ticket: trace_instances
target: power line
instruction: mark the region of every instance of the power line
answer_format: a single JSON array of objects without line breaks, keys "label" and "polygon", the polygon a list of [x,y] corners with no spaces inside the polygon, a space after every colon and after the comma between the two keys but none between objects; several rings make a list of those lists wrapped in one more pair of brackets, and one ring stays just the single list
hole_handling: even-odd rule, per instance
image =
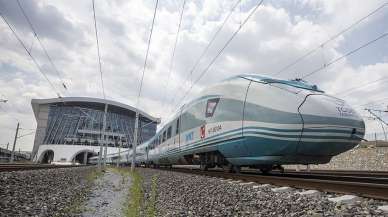
[{"label": "power line", "polygon": [[[191,91],[194,85],[207,73],[210,68],[221,54],[234,38],[240,31],[242,28],[256,11],[262,4],[264,0],[261,0],[253,9],[241,24],[238,28],[219,51],[216,55],[210,62],[207,66],[202,72],[199,76],[192,84],[190,87],[185,93],[182,98],[177,102],[182,102],[190,91]],[[177,104],[178,106],[180,105],[178,104]]]},{"label": "power line", "polygon": [[[169,83],[170,78],[173,66],[174,59],[175,55],[175,51],[177,46],[179,36],[183,14],[186,2],[186,0],[184,0],[183,3],[182,9],[180,14],[180,18],[177,31],[176,37],[173,49],[173,51],[170,63],[169,71],[166,83],[165,93],[167,92],[167,90]],[[162,109],[164,106],[165,102],[165,98],[166,94],[164,94],[163,95],[163,101]]]},{"label": "power line", "polygon": [[152,38],[154,24],[157,10],[158,2],[158,0],[156,0],[156,2],[153,16],[151,28],[149,37],[148,42],[145,59],[142,72],[142,76],[140,82],[139,90],[136,103],[136,107],[135,108],[137,109],[139,102],[141,94],[143,83],[145,71],[147,65],[149,50],[151,42],[151,38]]},{"label": "power line", "polygon": [[[53,62],[52,59],[48,53],[47,50],[41,41],[33,25],[19,1],[20,0],[17,0],[18,5],[22,12],[22,13],[26,19],[30,27],[38,41],[46,56],[53,68],[57,75],[65,90],[67,90],[67,87],[64,81],[57,68]],[[31,47],[32,49],[32,44]]]},{"label": "power line", "polygon": [[368,103],[362,104],[358,104],[354,106],[360,107],[358,106],[362,107],[368,105],[372,105],[376,103],[377,102],[384,100],[388,100],[388,97],[382,97],[384,98],[378,98],[377,100],[369,101]]},{"label": "power line", "polygon": [[50,85],[51,87],[56,93],[59,98],[61,98],[60,92],[58,91],[50,80],[39,65],[35,59],[31,54],[24,43],[16,33],[14,29],[13,29],[11,25],[7,20],[4,15],[0,12],[0,14],[5,23],[7,24],[9,28],[12,32],[15,37],[22,46],[27,53],[30,57],[40,72],[44,77]]},{"label": "power line", "polygon": [[102,88],[103,98],[106,99],[105,91],[104,87],[103,76],[102,72],[101,59],[99,45],[98,33],[96,21],[95,6],[95,2],[96,1],[92,0],[93,11],[94,25],[95,29],[95,33],[97,48],[98,59],[99,67],[100,76]]},{"label": "power line", "polygon": [[[225,18],[223,22],[219,27],[211,39],[208,43],[204,50],[203,50],[201,54],[195,62],[192,68],[191,68],[184,81],[187,81],[189,77],[191,77],[193,73],[211,46],[229,19],[233,13],[235,9],[239,4],[241,1],[242,0],[237,0],[236,2],[230,10],[228,14]],[[176,96],[177,91],[174,96],[172,98],[172,103],[173,103]],[[180,90],[183,85],[182,85],[179,88]]]},{"label": "power line", "polygon": [[345,54],[339,57],[328,63],[323,65],[323,66],[316,69],[302,77],[302,79],[306,79],[305,78],[310,76],[315,73],[324,69],[344,58],[368,46],[385,37],[388,36],[388,32],[387,32],[372,40],[360,46],[353,50],[352,50]]},{"label": "power line", "polygon": [[[230,11],[227,16],[224,20],[220,27],[219,27],[208,44],[199,57],[190,71],[190,74],[188,74],[190,77],[195,70],[213,43],[229,19],[233,13],[235,9],[239,4],[241,1],[242,0],[238,0],[230,10]],[[188,78],[184,79],[187,80],[187,79]]]},{"label": "power line", "polygon": [[336,93],[335,95],[340,95],[344,94],[346,95],[355,91],[363,88],[372,84],[375,84],[381,81],[388,79],[388,77],[382,77],[382,78],[366,83],[362,85],[358,85],[354,87],[348,89],[341,92]]},{"label": "power line", "polygon": [[369,17],[376,13],[383,8],[388,5],[388,3],[384,3],[375,9],[365,16],[361,18],[344,29],[331,37],[327,40],[315,48],[309,51],[305,54],[301,56],[294,61],[284,67],[280,70],[273,74],[275,75],[279,74],[283,72],[291,67],[295,65],[307,57],[314,53],[322,47],[345,33]]}]

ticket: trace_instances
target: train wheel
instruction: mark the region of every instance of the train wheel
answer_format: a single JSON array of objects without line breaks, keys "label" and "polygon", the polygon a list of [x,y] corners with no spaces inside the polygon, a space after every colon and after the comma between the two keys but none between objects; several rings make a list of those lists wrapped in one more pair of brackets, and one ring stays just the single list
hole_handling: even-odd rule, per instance
[{"label": "train wheel", "polygon": [[200,164],[200,170],[203,171],[207,171],[208,170],[208,166],[205,164]]},{"label": "train wheel", "polygon": [[233,167],[233,172],[238,173],[242,172],[241,171],[241,166],[235,165]]},{"label": "train wheel", "polygon": [[281,172],[283,174],[285,170],[283,166],[279,165],[280,174]]},{"label": "train wheel", "polygon": [[230,164],[224,165],[222,167],[223,171],[230,173],[233,172],[233,165],[229,163]]},{"label": "train wheel", "polygon": [[266,168],[268,167],[264,168],[261,168],[260,170],[263,174],[267,174],[271,172],[272,168],[268,168],[270,167]]}]

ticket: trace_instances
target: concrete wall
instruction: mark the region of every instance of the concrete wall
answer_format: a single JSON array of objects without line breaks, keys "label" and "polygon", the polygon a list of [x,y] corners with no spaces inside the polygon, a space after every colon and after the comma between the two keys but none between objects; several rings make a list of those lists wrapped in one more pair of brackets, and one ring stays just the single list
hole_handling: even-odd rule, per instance
[{"label": "concrete wall", "polygon": [[[100,146],[95,146],[73,145],[63,145],[59,144],[52,145],[54,144],[51,144],[47,145],[40,145],[38,150],[37,157],[35,161],[38,161],[42,159],[43,155],[46,151],[51,150],[54,152],[54,157],[53,162],[72,162],[73,158],[79,153],[87,151],[89,152],[93,152],[97,154],[100,150]],[[119,149],[114,147],[108,147],[107,150],[107,154],[116,153],[117,153]],[[123,148],[120,150],[123,151],[128,150]]]},{"label": "concrete wall", "polygon": [[[362,148],[356,148],[343,153],[339,155],[334,157],[328,164],[314,165],[310,165],[310,169],[318,169],[353,170],[369,170],[388,171],[388,147],[366,147]],[[296,168],[296,166],[286,166],[286,168]],[[300,168],[305,168],[305,166],[300,166]]]},{"label": "concrete wall", "polygon": [[46,105],[40,105],[37,117],[37,127],[35,135],[34,144],[31,157],[31,160],[35,161],[37,157],[36,154],[39,148],[39,145],[43,143],[44,138],[47,126],[48,117],[49,111],[49,107],[46,103]]}]

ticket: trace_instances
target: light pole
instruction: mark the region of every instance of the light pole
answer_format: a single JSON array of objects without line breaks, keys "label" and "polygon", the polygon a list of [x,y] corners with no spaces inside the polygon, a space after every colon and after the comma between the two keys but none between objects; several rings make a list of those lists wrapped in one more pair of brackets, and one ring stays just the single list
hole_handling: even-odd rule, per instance
[{"label": "light pole", "polygon": [[20,124],[18,121],[15,135],[12,151],[11,154],[10,163],[13,163],[14,159],[14,155],[16,143],[17,142],[18,134],[20,127],[19,128]]}]

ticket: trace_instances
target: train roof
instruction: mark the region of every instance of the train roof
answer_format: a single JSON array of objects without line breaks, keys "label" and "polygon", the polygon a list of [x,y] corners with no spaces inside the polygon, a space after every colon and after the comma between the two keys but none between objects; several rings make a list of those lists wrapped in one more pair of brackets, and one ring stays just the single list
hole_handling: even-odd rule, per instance
[{"label": "train roof", "polygon": [[324,92],[318,88],[317,85],[311,84],[304,80],[298,78],[291,80],[285,80],[276,78],[272,78],[270,77],[257,74],[242,74],[232,77],[233,78],[243,78],[257,82],[269,84],[274,83],[284,84],[298,88],[314,91],[320,92]]},{"label": "train roof", "polygon": [[[236,79],[245,79],[265,84],[282,84],[292,86],[298,88],[319,92],[323,93],[324,91],[320,90],[316,85],[311,84],[306,81],[301,79],[287,80],[282,79],[273,77],[271,77],[259,74],[242,74],[234,76],[233,76],[223,80],[222,82],[228,81]],[[200,95],[191,100],[180,107],[177,111],[178,112],[184,110],[191,105],[199,100],[205,99],[211,97],[215,97],[219,95],[209,95],[203,96],[201,91]],[[178,115],[177,113],[174,113],[171,117],[167,118],[167,121],[163,123],[158,131],[159,132],[160,131],[167,126],[170,122],[171,121],[175,119]],[[215,83],[218,84],[220,83]]]}]

